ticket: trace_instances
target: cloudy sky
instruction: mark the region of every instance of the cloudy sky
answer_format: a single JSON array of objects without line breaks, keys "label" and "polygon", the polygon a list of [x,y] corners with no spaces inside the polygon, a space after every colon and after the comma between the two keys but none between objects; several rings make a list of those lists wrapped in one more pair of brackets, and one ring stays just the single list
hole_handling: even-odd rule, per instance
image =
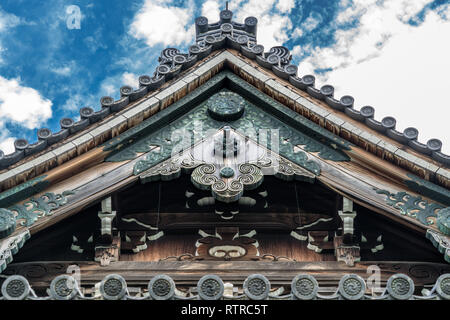
[{"label": "cloudy sky", "polygon": [[[204,15],[215,22],[226,1],[135,0],[131,1],[91,0],[49,0],[45,1],[1,0],[0,5],[0,149],[7,153],[13,152],[13,141],[17,138],[27,138],[31,143],[36,141],[36,130],[44,126],[59,131],[59,119],[65,116],[77,119],[79,107],[91,106],[98,110],[100,97],[106,95],[118,97],[120,87],[125,84],[136,86],[138,75],[154,73],[160,51],[166,47],[175,47],[185,50],[194,40],[194,17]],[[299,64],[299,75],[316,74],[319,86],[328,83],[335,86],[337,96],[351,93],[356,99],[356,108],[372,104],[376,109],[376,120],[390,115],[396,117],[398,131],[413,125],[420,130],[419,140],[425,142],[431,138],[439,138],[444,142],[443,152],[450,154],[450,136],[448,127],[450,115],[450,0],[234,0],[229,2],[238,22],[251,15],[259,19],[258,42],[269,48],[276,45],[284,45],[292,50],[294,63]]]}]

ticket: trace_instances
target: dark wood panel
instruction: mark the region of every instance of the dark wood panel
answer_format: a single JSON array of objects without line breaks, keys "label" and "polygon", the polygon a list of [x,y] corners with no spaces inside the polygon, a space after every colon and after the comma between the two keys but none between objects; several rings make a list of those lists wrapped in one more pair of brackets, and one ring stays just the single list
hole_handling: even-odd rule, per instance
[{"label": "dark wood panel", "polygon": [[[258,240],[259,245],[258,249],[261,257],[266,254],[278,257],[286,257],[293,260],[300,261],[335,261],[334,253],[328,253],[320,254],[308,249],[306,242],[299,241],[285,234],[278,235],[274,234],[265,234],[258,234],[252,238]],[[202,237],[195,234],[181,234],[179,235],[167,235],[153,242],[147,242],[148,248],[141,252],[134,254],[130,254],[122,253],[120,261],[156,261],[170,257],[177,257],[183,254],[188,254],[195,255],[196,248],[194,243]]]}]

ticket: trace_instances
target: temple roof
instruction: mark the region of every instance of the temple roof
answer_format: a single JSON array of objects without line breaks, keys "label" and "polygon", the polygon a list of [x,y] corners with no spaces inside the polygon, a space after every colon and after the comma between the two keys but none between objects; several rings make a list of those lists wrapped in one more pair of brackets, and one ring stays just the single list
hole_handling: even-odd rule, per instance
[{"label": "temple roof", "polygon": [[[144,75],[139,78],[140,87],[136,89],[127,86],[120,88],[121,98],[115,101],[110,97],[102,97],[100,112],[88,107],[80,109],[81,120],[76,122],[68,118],[61,119],[61,131],[55,134],[44,128],[39,130],[37,143],[30,145],[24,140],[16,140],[16,152],[10,155],[0,155],[0,167],[6,168],[0,176],[0,208],[8,208],[36,195],[48,197],[53,194],[51,201],[57,205],[38,219],[28,215],[22,204],[18,205],[28,224],[19,226],[9,239],[22,244],[28,231],[37,232],[80,210],[84,205],[100,199],[115,190],[137,180],[142,173],[156,163],[145,164],[138,170],[140,164],[148,160],[144,155],[151,151],[155,130],[162,130],[181,116],[190,112],[193,107],[224,87],[231,88],[254,105],[259,108],[279,122],[278,127],[285,125],[302,137],[302,143],[284,139],[292,150],[282,155],[317,176],[320,181],[332,189],[373,209],[424,233],[431,230],[428,236],[439,249],[443,240],[436,223],[438,209],[448,218],[448,210],[443,208],[450,206],[450,187],[449,157],[440,152],[440,142],[432,140],[426,146],[417,142],[417,131],[410,128],[401,133],[395,130],[395,119],[387,117],[380,122],[373,119],[375,111],[370,107],[363,107],[360,111],[354,110],[354,100],[349,95],[335,100],[333,87],[328,85],[319,89],[314,86],[314,77],[310,75],[299,77],[297,67],[291,63],[291,53],[286,47],[274,47],[267,51],[256,43],[257,18],[247,18],[243,24],[233,22],[231,12],[224,10],[218,23],[210,24],[204,16],[196,19],[197,41],[185,54],[172,47],[162,51],[157,68],[152,76]],[[303,146],[300,151],[303,157],[297,157],[290,152],[298,145]],[[76,195],[66,200],[72,190],[76,190]],[[450,257],[449,250],[445,249],[446,257]]]},{"label": "temple roof", "polygon": [[268,49],[257,43],[257,28],[258,20],[254,17],[248,17],[241,23],[233,21],[233,13],[226,9],[220,12],[220,21],[211,24],[206,17],[198,17],[195,21],[196,43],[190,46],[187,53],[181,53],[177,48],[168,48],[163,50],[159,58],[159,64],[152,76],[146,75],[139,77],[139,89],[126,86],[120,88],[121,99],[115,101],[110,97],[102,97],[100,101],[100,110],[95,112],[93,107],[85,107],[80,109],[80,120],[76,122],[68,117],[60,120],[61,131],[52,133],[48,128],[42,128],[37,131],[37,142],[30,143],[24,139],[19,139],[14,142],[15,152],[5,155],[0,149],[0,170],[13,168],[24,159],[30,159],[32,155],[40,154],[45,150],[53,149],[52,147],[101,121],[112,114],[116,114],[127,106],[149,94],[158,90],[167,82],[178,77],[181,72],[190,68],[198,62],[205,59],[218,50],[228,49],[234,49],[247,58],[255,61],[261,67],[272,72],[276,77],[286,80],[293,86],[307,93],[309,97],[322,101],[331,108],[357,121],[367,127],[407,147],[447,168],[450,164],[450,156],[441,152],[442,142],[437,139],[431,139],[425,143],[418,140],[419,132],[415,127],[408,127],[402,132],[396,131],[396,120],[392,117],[385,117],[380,121],[375,119],[375,109],[370,106],[363,106],[359,111],[354,107],[355,101],[353,97],[349,95],[338,98],[334,96],[334,86],[326,84],[320,88],[315,87],[315,75],[299,75],[297,66],[291,63],[292,57],[288,48],[281,46]]}]

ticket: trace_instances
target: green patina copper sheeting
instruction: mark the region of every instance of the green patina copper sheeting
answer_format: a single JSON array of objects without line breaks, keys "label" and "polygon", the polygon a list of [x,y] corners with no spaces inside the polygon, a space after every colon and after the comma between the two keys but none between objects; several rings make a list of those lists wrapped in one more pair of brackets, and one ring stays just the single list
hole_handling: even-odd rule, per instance
[{"label": "green patina copper sheeting", "polygon": [[39,177],[26,182],[20,185],[10,189],[0,194],[0,208],[6,208],[31,196],[42,191],[49,186],[49,182],[45,180],[47,175],[43,175]]},{"label": "green patina copper sheeting", "polygon": [[[152,151],[144,161],[139,161],[135,168],[135,175],[142,172],[171,156],[173,149],[176,145],[177,150],[188,148],[194,143],[201,141],[207,136],[208,130],[212,130],[208,134],[227,125],[256,141],[258,140],[257,133],[264,129],[277,129],[279,144],[279,152],[282,156],[316,174],[320,174],[320,168],[318,164],[308,159],[307,154],[300,150],[294,150],[295,146],[300,145],[305,146],[305,151],[317,152],[321,158],[337,161],[343,161],[348,160],[341,152],[317,141],[297,130],[287,125],[275,117],[262,110],[246,100],[241,98],[245,103],[244,113],[240,119],[227,122],[218,121],[211,118],[208,113],[208,100],[172,123],[141,139],[132,145],[108,158],[108,161],[117,161],[130,160],[136,157],[137,153],[150,152],[150,146],[159,146],[158,152]],[[186,139],[182,140],[182,129],[192,134],[192,139],[186,143]],[[268,146],[270,150],[270,138]]]},{"label": "green patina copper sheeting", "polygon": [[[223,88],[221,92],[214,91],[208,95],[209,99],[204,98],[202,102],[198,101],[195,107],[178,118],[169,122],[163,121],[160,127],[152,132],[137,137],[136,129],[132,134],[128,133],[128,142],[133,142],[118,150],[106,161],[121,161],[134,159],[138,153],[145,153],[150,151],[153,146],[158,146],[157,151],[150,152],[146,159],[137,163],[134,173],[138,174],[170,157],[175,146],[178,150],[189,147],[193,144],[205,138],[207,130],[215,131],[227,125],[257,141],[257,131],[267,129],[278,129],[279,154],[317,175],[320,174],[320,166],[315,162],[308,159],[307,154],[295,146],[299,145],[309,152],[317,153],[323,159],[337,161],[346,161],[350,160],[341,150],[346,146],[336,142],[341,138],[335,138],[330,132],[329,140],[323,138],[324,132],[313,134],[308,130],[308,134],[287,123],[286,118],[293,119],[287,116],[282,117],[276,112],[271,113],[267,106],[258,105],[268,103],[266,98],[257,105],[248,100],[240,96],[241,102],[245,108],[242,116],[238,120],[221,121],[211,118],[208,112],[208,101],[217,101],[216,96],[229,94],[235,98],[237,94]],[[186,101],[179,101],[174,105],[162,111],[168,114],[173,106],[175,113],[187,103],[191,103],[188,96]],[[233,75],[226,73],[222,77],[218,77],[210,86],[215,84],[226,76],[236,87],[237,79]],[[274,110],[293,111],[284,106],[280,106],[272,99]],[[182,139],[182,130],[186,130],[192,136],[192,140]],[[148,130],[148,124],[142,123],[141,130]],[[310,130],[317,129],[314,125],[310,125]],[[261,98],[262,93],[253,88]],[[243,91],[251,89],[241,87]],[[126,143],[125,138],[121,141]],[[270,141],[268,147],[271,148]]]},{"label": "green patina copper sheeting", "polygon": [[387,196],[386,203],[391,206],[400,211],[401,214],[414,218],[419,221],[426,226],[434,224],[433,219],[438,217],[438,212],[444,207],[435,203],[431,203],[419,196],[417,197],[412,195],[405,192],[399,192],[395,194],[388,192],[390,191],[384,190],[376,189],[377,194],[383,194]]},{"label": "green patina copper sheeting", "polygon": [[52,211],[57,209],[67,203],[67,196],[75,194],[73,191],[65,191],[61,194],[47,193],[37,198],[32,198],[24,203],[15,205],[8,209],[16,214],[16,220],[20,221],[21,224],[28,227],[32,225],[41,217],[48,216],[52,215]]},{"label": "green patina copper sheeting", "polygon": [[450,191],[431,182],[422,179],[412,174],[407,174],[411,180],[405,180],[405,184],[413,191],[428,197],[445,205],[446,206],[450,206]]}]

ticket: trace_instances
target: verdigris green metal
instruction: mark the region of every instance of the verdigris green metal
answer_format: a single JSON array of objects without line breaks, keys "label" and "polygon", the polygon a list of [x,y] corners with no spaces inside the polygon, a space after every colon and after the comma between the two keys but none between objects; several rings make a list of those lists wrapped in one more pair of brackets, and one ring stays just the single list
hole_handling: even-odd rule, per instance
[{"label": "verdigris green metal", "polygon": [[412,174],[406,174],[412,180],[405,180],[405,184],[413,191],[428,197],[445,205],[446,206],[450,206],[450,191],[431,182],[420,178]]},{"label": "verdigris green metal", "polygon": [[[175,145],[180,149],[189,147],[193,144],[205,138],[205,132],[212,129],[217,130],[225,126],[229,126],[252,139],[257,140],[257,132],[262,129],[279,129],[279,153],[284,157],[316,174],[320,174],[320,166],[315,162],[308,160],[307,154],[298,148],[293,148],[300,144],[305,151],[317,153],[322,159],[337,161],[349,161],[348,156],[340,150],[349,148],[350,144],[307,120],[299,125],[297,121],[293,121],[295,112],[280,104],[236,76],[228,72],[222,72],[192,93],[163,110],[109,143],[105,144],[105,150],[112,150],[116,152],[108,157],[107,161],[115,162],[134,159],[138,153],[145,153],[150,151],[153,146],[157,146],[159,150],[150,152],[146,159],[137,163],[134,170],[134,174],[139,174],[157,164],[169,158]],[[212,118],[208,112],[208,105],[211,105],[211,100],[217,101],[217,95],[228,94],[234,98],[239,97],[243,112],[242,116],[238,120],[220,121]],[[194,138],[190,141],[183,141],[186,145],[181,145],[181,132],[177,136],[176,131],[187,130]],[[220,90],[220,87],[241,88],[238,96],[227,89]],[[202,132],[194,132],[197,124],[201,124]],[[253,96],[252,101],[243,97]]]},{"label": "verdigris green metal", "polygon": [[[229,72],[227,75],[228,81],[228,87],[232,90],[239,93],[257,106],[264,109],[296,128],[312,137],[317,138],[319,141],[328,145],[335,149],[350,150],[352,145],[351,143],[339,137],[287,107],[260,91],[239,77]],[[334,160],[337,161],[347,161],[345,160]]]},{"label": "verdigris green metal", "polygon": [[[158,112],[134,127],[128,130],[117,137],[110,140],[103,145],[104,150],[107,151],[123,150],[125,147],[134,143],[141,137],[145,136],[172,122],[201,102],[205,100],[215,92],[219,91],[225,84],[227,73],[223,72],[215,76],[203,85],[165,109]],[[110,157],[111,161],[122,161],[119,156],[115,157]],[[125,157],[124,160],[129,160],[131,157]]]},{"label": "verdigris green metal", "polygon": [[450,207],[448,207],[443,209],[438,212],[437,225],[440,231],[444,234],[448,236],[450,236]]},{"label": "verdigris green metal", "polygon": [[20,224],[28,227],[32,225],[41,217],[47,216],[51,216],[53,211],[66,204],[67,202],[67,196],[75,194],[73,191],[65,191],[61,194],[47,193],[37,198],[32,198],[24,203],[15,205],[9,208],[9,210],[16,213],[16,220],[20,221]]},{"label": "verdigris green metal", "polygon": [[[337,159],[340,155],[337,151],[312,139],[306,135],[284,124],[279,120],[258,108],[244,99],[240,98],[245,102],[245,110],[243,116],[237,120],[228,122],[217,121],[211,118],[208,114],[207,109],[208,101],[201,104],[193,110],[167,126],[141,139],[131,146],[108,158],[108,161],[122,161],[125,159],[133,159],[137,153],[142,153],[150,151],[150,146],[158,146],[160,150],[150,152],[146,159],[138,162],[135,167],[134,173],[139,174],[171,156],[173,148],[177,146],[178,150],[188,148],[193,144],[198,142],[206,138],[207,133],[213,132],[225,126],[229,126],[253,140],[258,141],[258,132],[263,129],[269,129],[274,128],[278,129],[279,151],[280,155],[286,158],[319,176],[320,172],[320,167],[316,162],[309,160],[305,152],[298,150],[294,150],[295,145],[304,145],[305,149],[312,150],[319,152],[319,156],[327,157],[334,154]],[[181,130],[186,130],[192,134],[193,140],[181,141],[182,135]],[[201,124],[201,128],[200,132],[194,132],[199,124]],[[268,148],[271,149],[270,140],[268,138]],[[179,135],[173,134],[180,131]],[[222,91],[222,93],[230,91]]]},{"label": "verdigris green metal", "polygon": [[414,196],[405,192],[399,192],[395,194],[388,192],[390,191],[384,190],[376,189],[377,194],[383,194],[387,195],[386,202],[389,206],[391,206],[400,211],[401,214],[414,218],[419,221],[424,225],[429,226],[433,224],[433,218],[437,218],[439,209],[440,210],[444,208],[442,206],[435,203],[431,203],[419,196]]},{"label": "verdigris green metal", "polygon": [[8,236],[14,232],[16,224],[16,219],[13,213],[9,210],[1,208],[0,211],[0,239],[2,239]]},{"label": "verdigris green metal", "polygon": [[46,174],[39,177],[26,182],[20,185],[10,189],[0,194],[0,208],[5,208],[32,196],[37,193],[42,191],[49,186],[50,182],[46,181]]}]

